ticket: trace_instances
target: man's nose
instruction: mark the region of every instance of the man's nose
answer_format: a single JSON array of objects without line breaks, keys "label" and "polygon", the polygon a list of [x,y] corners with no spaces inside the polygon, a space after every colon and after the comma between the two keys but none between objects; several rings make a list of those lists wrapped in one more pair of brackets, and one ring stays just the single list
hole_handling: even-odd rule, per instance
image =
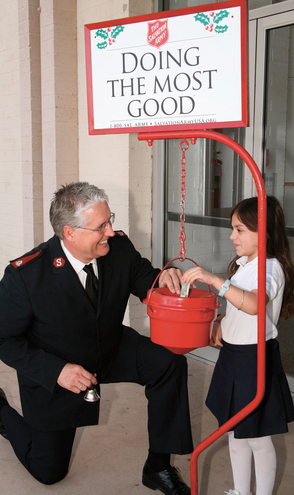
[{"label": "man's nose", "polygon": [[111,237],[115,236],[115,233],[110,222],[108,223],[107,224],[107,228],[106,226],[105,234],[110,237]]}]

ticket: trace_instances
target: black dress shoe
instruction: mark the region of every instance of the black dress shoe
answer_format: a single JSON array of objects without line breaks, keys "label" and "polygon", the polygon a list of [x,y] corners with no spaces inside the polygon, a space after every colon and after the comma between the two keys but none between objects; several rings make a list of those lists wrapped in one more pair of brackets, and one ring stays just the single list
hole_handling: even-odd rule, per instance
[{"label": "black dress shoe", "polygon": [[[0,416],[0,435],[1,435],[6,439],[8,440],[8,437],[4,427],[4,425],[1,418],[1,414]],[[6,401],[8,405],[8,402],[4,391],[0,387],[0,398],[1,402]]]},{"label": "black dress shoe", "polygon": [[154,490],[158,489],[166,495],[191,495],[191,491],[189,487],[182,481],[176,468],[170,466],[169,468],[164,470],[165,471],[156,472],[151,469],[147,462],[146,462],[143,469],[142,481],[143,485],[149,488]]}]

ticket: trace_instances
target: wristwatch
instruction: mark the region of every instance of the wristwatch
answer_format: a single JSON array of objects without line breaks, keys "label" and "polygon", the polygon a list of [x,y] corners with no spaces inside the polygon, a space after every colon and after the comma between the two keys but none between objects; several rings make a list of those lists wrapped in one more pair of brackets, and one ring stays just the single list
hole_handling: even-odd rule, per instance
[{"label": "wristwatch", "polygon": [[228,279],[227,279],[222,286],[218,294],[218,296],[223,297],[224,297],[225,292],[227,291],[231,283],[232,282]]}]

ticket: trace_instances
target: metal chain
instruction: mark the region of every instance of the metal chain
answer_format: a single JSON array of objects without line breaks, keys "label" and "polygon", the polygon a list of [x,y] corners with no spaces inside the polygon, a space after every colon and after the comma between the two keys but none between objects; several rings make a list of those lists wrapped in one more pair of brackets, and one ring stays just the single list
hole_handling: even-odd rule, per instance
[{"label": "metal chain", "polygon": [[185,138],[179,143],[179,147],[182,151],[181,164],[182,165],[181,172],[181,203],[180,201],[181,212],[180,217],[181,225],[179,237],[181,245],[181,249],[179,253],[179,258],[182,263],[185,259],[185,252],[186,254],[185,245],[186,235],[184,226],[185,218],[185,212],[184,214],[185,206],[185,200],[186,188],[185,184],[186,172],[185,168],[186,162],[186,154],[185,156],[186,151],[189,147],[189,145]]}]

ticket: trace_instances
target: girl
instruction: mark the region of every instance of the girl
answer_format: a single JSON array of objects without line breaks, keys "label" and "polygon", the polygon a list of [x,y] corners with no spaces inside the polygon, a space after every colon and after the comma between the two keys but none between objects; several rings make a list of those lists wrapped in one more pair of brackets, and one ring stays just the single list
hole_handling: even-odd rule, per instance
[{"label": "girl", "polygon": [[[264,397],[260,405],[229,432],[229,446],[234,482],[234,490],[230,489],[227,493],[231,495],[250,495],[251,459],[253,453],[255,463],[256,485],[256,495],[272,495],[275,480],[276,466],[276,454],[270,435],[288,432],[287,423],[294,420],[293,403],[287,381],[282,367],[277,339],[277,324],[280,315],[287,318],[294,313],[294,267],[291,257],[290,247],[286,232],[284,215],[280,204],[276,198],[268,196],[267,201],[266,317],[266,388]],[[230,216],[232,231],[230,238],[233,242],[237,255],[228,266],[229,275],[227,281],[199,267],[188,269],[181,280],[187,284],[197,280],[214,286],[227,301],[226,310],[214,323],[210,344],[221,347],[208,394],[206,404],[219,421],[219,427],[255,398],[256,393],[257,375],[257,352],[258,238],[258,217],[257,198],[250,198],[242,201],[233,208]]]}]

